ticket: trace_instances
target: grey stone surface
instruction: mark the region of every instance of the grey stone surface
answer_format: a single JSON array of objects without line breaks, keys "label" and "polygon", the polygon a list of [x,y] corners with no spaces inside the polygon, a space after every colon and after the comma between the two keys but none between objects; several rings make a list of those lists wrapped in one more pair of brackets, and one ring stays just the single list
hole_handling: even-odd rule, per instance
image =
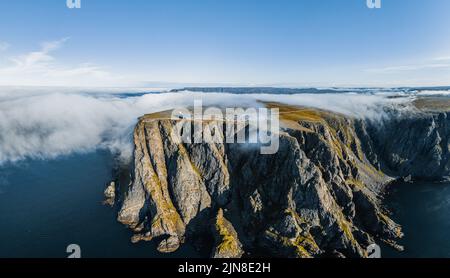
[{"label": "grey stone surface", "polygon": [[[309,116],[302,112],[282,119],[283,129],[280,135],[280,147],[278,153],[271,155],[261,155],[258,148],[249,148],[239,144],[175,143],[170,135],[175,122],[168,119],[155,118],[151,115],[142,117],[136,127],[134,135],[135,148],[133,181],[123,202],[118,219],[136,232],[134,240],[149,240],[164,236],[158,248],[162,252],[173,252],[184,242],[188,233],[195,237],[197,233],[210,232],[216,240],[212,257],[241,257],[245,252],[256,253],[263,251],[265,255],[288,257],[315,257],[319,256],[350,257],[367,257],[366,247],[378,239],[400,248],[395,242],[402,236],[401,227],[392,221],[382,205],[381,193],[385,185],[400,177],[436,180],[449,176],[450,164],[449,159],[450,127],[447,113],[417,111],[406,116],[393,110],[391,117],[380,122],[350,118],[330,112],[314,111]],[[222,241],[216,225],[218,217],[224,221],[232,248],[222,253],[218,249]],[[206,230],[204,225],[213,225]]]}]

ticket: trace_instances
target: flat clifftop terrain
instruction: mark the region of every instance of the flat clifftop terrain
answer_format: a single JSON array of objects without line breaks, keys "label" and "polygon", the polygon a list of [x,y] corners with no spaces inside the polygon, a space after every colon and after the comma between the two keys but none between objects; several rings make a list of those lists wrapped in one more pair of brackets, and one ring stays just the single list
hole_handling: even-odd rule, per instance
[{"label": "flat clifftop terrain", "polygon": [[441,96],[442,97],[436,96],[438,97],[424,97],[416,99],[413,103],[415,107],[423,111],[445,112],[450,111],[450,99],[449,97]]},{"label": "flat clifftop terrain", "polygon": [[[402,249],[395,243],[402,235],[401,226],[392,221],[382,204],[382,193],[386,185],[399,178],[412,179],[441,180],[449,176],[450,166],[449,156],[450,124],[447,104],[429,100],[415,100],[408,113],[389,110],[386,117],[379,120],[362,119],[322,110],[271,103],[265,103],[268,108],[280,108],[280,131],[278,152],[270,155],[261,155],[258,148],[250,148],[245,144],[197,143],[179,143],[170,134],[178,121],[193,121],[189,119],[170,119],[170,113],[165,112],[143,116],[136,126],[134,133],[134,165],[131,183],[121,204],[118,220],[135,231],[132,241],[155,240],[159,242],[158,251],[171,253],[187,240],[203,246],[211,246],[211,257],[271,256],[278,257],[367,257],[367,247],[373,243],[386,242],[395,248]],[[223,125],[223,120],[204,123],[213,128]],[[215,135],[224,138],[223,132]]]}]

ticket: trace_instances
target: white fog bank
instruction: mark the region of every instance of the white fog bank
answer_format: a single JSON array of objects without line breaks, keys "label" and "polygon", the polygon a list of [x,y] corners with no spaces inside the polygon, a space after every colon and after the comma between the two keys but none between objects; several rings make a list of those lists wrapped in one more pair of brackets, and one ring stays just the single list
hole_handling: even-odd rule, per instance
[{"label": "white fog bank", "polygon": [[37,159],[49,159],[68,154],[88,152],[99,148],[108,149],[118,154],[124,159],[130,159],[132,152],[132,132],[138,117],[148,113],[176,108],[193,106],[195,100],[202,100],[204,106],[215,105],[225,107],[262,106],[259,101],[276,102],[320,108],[358,117],[368,117],[379,118],[383,112],[383,107],[397,105],[408,100],[407,98],[391,99],[383,95],[339,94],[309,94],[287,95],[257,94],[199,93],[190,92],[150,94],[126,97],[117,95],[117,92],[109,93],[103,92],[98,94],[80,93],[47,89],[19,91],[4,89],[0,93],[0,164],[7,162],[14,162],[28,158]]}]

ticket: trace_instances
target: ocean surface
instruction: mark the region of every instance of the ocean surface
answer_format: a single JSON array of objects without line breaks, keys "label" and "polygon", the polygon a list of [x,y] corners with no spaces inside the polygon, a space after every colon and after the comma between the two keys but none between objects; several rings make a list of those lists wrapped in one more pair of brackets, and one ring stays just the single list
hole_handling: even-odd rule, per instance
[{"label": "ocean surface", "polygon": [[113,159],[108,151],[99,151],[86,154],[79,154],[52,160],[40,160],[26,161],[0,167],[0,257],[38,257],[63,258],[69,255],[66,251],[67,246],[71,244],[78,244],[81,249],[81,257],[197,257],[202,255],[189,245],[185,245],[177,252],[170,255],[163,255],[157,252],[155,244],[150,242],[134,244],[130,243],[131,231],[117,221],[117,207],[112,208],[102,204],[105,185],[112,179]]},{"label": "ocean surface", "polygon": [[391,248],[383,248],[382,257],[405,258],[450,258],[450,242],[449,238],[450,226],[450,183],[440,183],[416,182],[414,183],[401,183],[390,186],[388,195],[385,200],[387,206],[393,213],[392,218],[398,223],[402,225],[405,236],[398,242],[406,248],[403,252],[396,251]]},{"label": "ocean surface", "polygon": [[[108,151],[98,151],[89,153],[72,155],[53,160],[30,160],[8,165],[0,166],[0,257],[67,257],[66,249],[69,244],[79,244],[82,257],[199,257],[208,255],[197,251],[191,246],[185,245],[174,254],[164,255],[157,252],[155,244],[151,242],[134,244],[130,243],[131,231],[116,221],[117,206],[112,208],[102,204],[105,185],[112,179],[113,158]],[[399,243],[405,246],[405,251],[399,252],[384,246],[382,252],[383,257],[450,257],[450,242],[447,235],[450,230],[450,183],[418,183],[402,183],[391,186],[384,202],[393,212],[393,219],[402,224],[405,236]]]}]

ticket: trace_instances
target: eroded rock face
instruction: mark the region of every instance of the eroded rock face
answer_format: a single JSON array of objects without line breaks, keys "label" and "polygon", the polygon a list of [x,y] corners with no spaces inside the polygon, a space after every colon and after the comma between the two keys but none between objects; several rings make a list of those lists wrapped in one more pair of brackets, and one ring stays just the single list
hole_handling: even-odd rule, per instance
[{"label": "eroded rock face", "polygon": [[104,191],[104,193],[105,199],[103,203],[106,205],[113,206],[115,202],[116,194],[116,185],[114,181],[112,181],[106,188]]},{"label": "eroded rock face", "polygon": [[449,175],[450,169],[449,155],[450,131],[450,123],[449,114],[445,112],[425,113],[418,110],[413,117],[405,115],[398,116],[385,122],[380,126],[373,125],[369,130],[372,140],[370,143],[377,148],[377,158],[380,162],[380,166],[384,171],[393,173],[400,176],[405,177],[410,175],[412,179],[421,179],[434,180],[442,178]]},{"label": "eroded rock face", "polygon": [[[173,252],[188,238],[204,233],[211,233],[217,242],[211,256],[218,257],[240,257],[246,252],[252,254],[262,252],[266,255],[286,257],[309,257],[328,256],[363,257],[367,255],[366,247],[376,241],[394,242],[402,235],[400,226],[393,222],[379,204],[382,187],[399,176],[428,177],[433,178],[445,176],[449,172],[448,151],[448,121],[446,115],[423,113],[417,117],[420,124],[413,124],[414,119],[398,119],[390,123],[381,131],[368,122],[322,111],[282,107],[282,128],[279,151],[272,155],[261,155],[258,149],[239,144],[176,143],[170,135],[173,127],[177,121],[146,116],[141,118],[134,131],[135,154],[133,181],[123,202],[118,219],[135,231],[134,241],[163,239],[158,248],[161,252]],[[222,125],[221,121],[210,121],[208,125]],[[427,163],[423,159],[430,161],[431,168],[423,168]],[[410,124],[400,130],[397,125]]]},{"label": "eroded rock face", "polygon": [[212,253],[211,257],[216,258],[240,258],[244,253],[241,242],[239,240],[238,235],[231,223],[224,217],[223,210],[219,209],[215,218],[212,224],[212,233],[214,237],[215,241],[215,246]]}]

